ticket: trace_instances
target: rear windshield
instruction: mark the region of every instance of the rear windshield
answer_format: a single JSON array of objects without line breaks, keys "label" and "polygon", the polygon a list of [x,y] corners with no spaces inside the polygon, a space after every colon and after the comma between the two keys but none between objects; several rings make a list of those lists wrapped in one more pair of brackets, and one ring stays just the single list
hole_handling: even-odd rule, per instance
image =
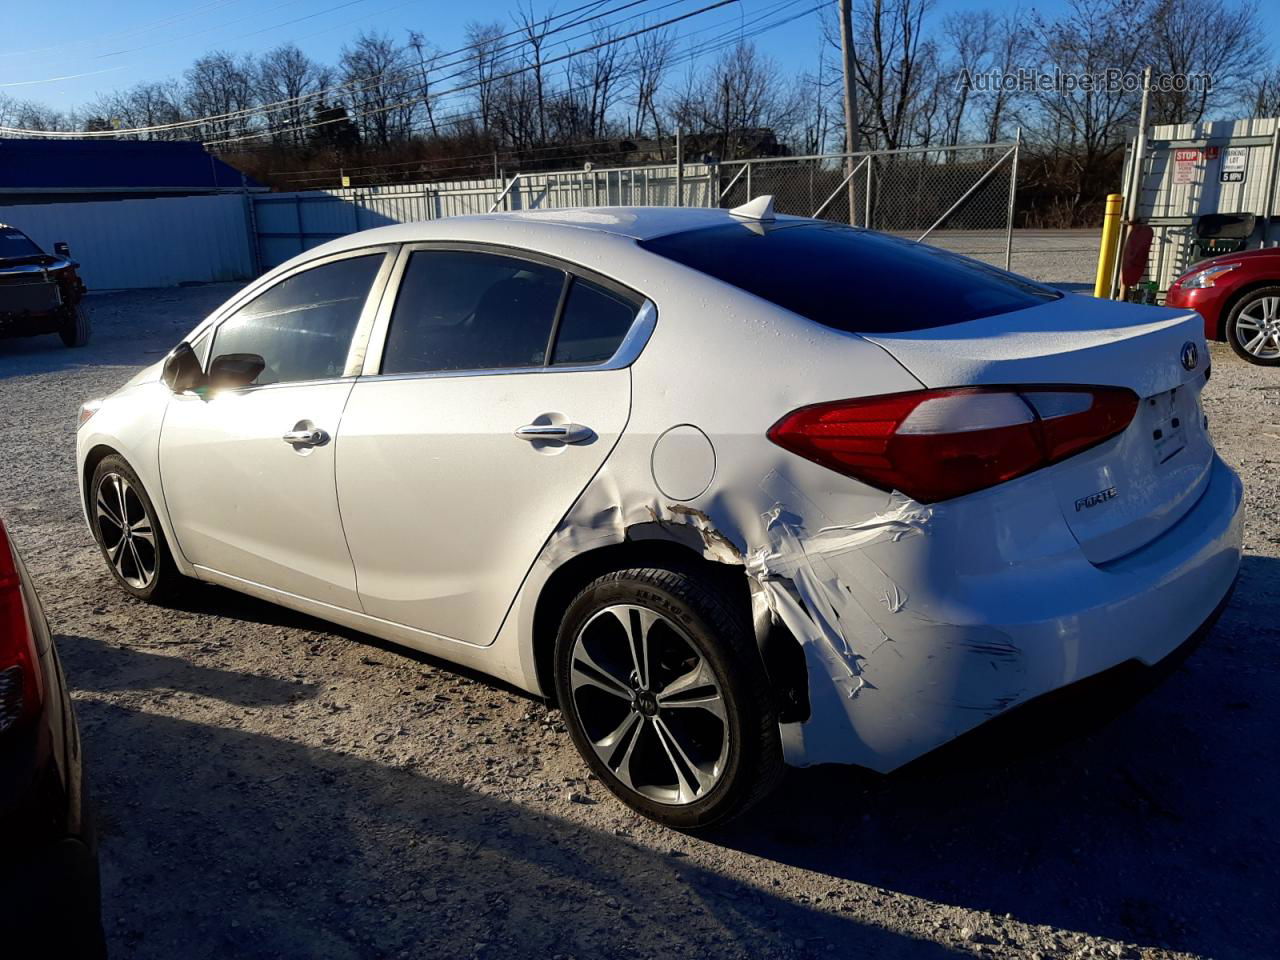
[{"label": "rear windshield", "polygon": [[0,226],[0,259],[33,256],[41,255],[42,251],[22,232],[11,228]]},{"label": "rear windshield", "polygon": [[854,333],[885,333],[925,329],[1025,309],[1063,296],[1056,290],[924,244],[835,224],[784,221],[776,224],[734,223],[658,237],[640,243],[645,249],[707,274],[831,328]]}]

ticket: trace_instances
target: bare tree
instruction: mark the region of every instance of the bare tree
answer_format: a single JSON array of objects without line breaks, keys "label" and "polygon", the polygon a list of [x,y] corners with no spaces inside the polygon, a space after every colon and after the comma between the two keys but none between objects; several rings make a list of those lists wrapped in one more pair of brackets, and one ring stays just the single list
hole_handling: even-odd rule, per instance
[{"label": "bare tree", "polygon": [[497,79],[502,72],[502,39],[504,31],[500,23],[473,23],[467,25],[466,31],[468,51],[470,56],[470,78],[474,88],[480,123],[483,130],[488,131],[492,122],[496,98]]},{"label": "bare tree", "polygon": [[[1035,94],[1037,135],[1048,175],[1062,186],[1064,201],[1072,211],[1110,185],[1114,177],[1114,161],[1134,123],[1140,94],[1135,84],[1091,82],[1086,86],[1076,83],[1059,84],[1057,89],[1038,90]],[[1037,13],[1030,20],[1037,52],[1044,62],[1055,64],[1061,77],[1104,77],[1109,69],[1130,77],[1141,68],[1141,58],[1148,42],[1149,0],[1070,0],[1065,13],[1059,20],[1047,21]]]},{"label": "bare tree", "polygon": [[660,140],[662,135],[662,128],[657,101],[675,50],[675,38],[669,27],[638,35],[633,41],[632,64],[631,105],[634,109],[632,127],[634,136],[640,136],[647,121],[652,123],[654,136]]},{"label": "bare tree", "polygon": [[776,63],[748,41],[742,41],[725,51],[702,76],[688,75],[684,90],[672,106],[673,115],[683,128],[695,132],[694,140],[701,139],[714,148],[722,159],[731,159],[756,153],[760,149],[772,150],[776,141],[783,139],[800,114],[802,98],[782,80]]},{"label": "bare tree", "polygon": [[438,50],[426,42],[424,35],[418,31],[409,30],[408,47],[415,52],[418,64],[421,84],[420,93],[432,137],[440,137],[436,121],[434,106],[430,92],[430,76],[440,55]]},{"label": "bare tree", "polygon": [[364,31],[353,44],[342,48],[340,59],[341,79],[346,88],[343,92],[352,119],[357,125],[364,143],[385,146],[409,137],[419,99],[416,80],[406,55],[406,48],[397,44],[387,35]]},{"label": "bare tree", "polygon": [[[1274,117],[1280,114],[1280,65],[1272,65],[1256,75],[1247,83],[1243,92],[1246,109],[1251,109],[1254,116],[1263,117]],[[3,107],[0,103],[0,115],[3,115]]]},{"label": "bare tree", "polygon": [[[1028,47],[1028,38],[1020,12],[1015,8],[997,22],[990,63],[991,72],[999,76],[1011,76],[1019,66]],[[1004,124],[1011,109],[1016,103],[1016,92],[1003,85],[998,85],[996,89],[980,99],[985,103],[984,138],[987,143],[998,142],[1001,138]]]},{"label": "bare tree", "polygon": [[888,149],[895,149],[907,145],[912,114],[927,88],[923,83],[923,62],[931,52],[923,44],[924,37],[923,22],[932,0],[867,0],[854,12],[856,57],[855,64],[859,92],[864,141]]},{"label": "bare tree", "polygon": [[629,71],[630,55],[617,40],[618,33],[614,28],[602,27],[593,31],[592,44],[595,48],[570,61],[571,84],[579,89],[585,110],[586,127],[582,132],[591,137],[605,137],[607,130],[609,112],[622,93],[622,79]]},{"label": "bare tree", "polygon": [[536,112],[536,139],[538,143],[545,143],[547,136],[546,111],[546,92],[543,69],[544,49],[551,19],[551,12],[540,18],[535,15],[533,1],[529,0],[527,7],[521,7],[516,17],[516,21],[523,35],[526,52],[526,63],[531,71],[531,83]]},{"label": "bare tree", "polygon": [[943,24],[944,40],[953,58],[944,73],[939,91],[947,110],[945,141],[947,145],[959,144],[972,92],[972,77],[987,69],[993,42],[996,36],[996,18],[988,9],[958,12],[948,16]]},{"label": "bare tree", "polygon": [[294,44],[286,43],[263,54],[259,61],[256,82],[260,103],[280,105],[266,114],[266,124],[276,142],[303,143],[306,136],[305,126],[313,114],[316,97],[324,88],[327,71],[308,57]]},{"label": "bare tree", "polygon": [[1258,72],[1258,37],[1262,35],[1256,2],[1245,0],[1230,7],[1222,0],[1160,0],[1152,16],[1147,47],[1147,59],[1156,77],[1179,78],[1199,76],[1210,78],[1211,83],[1187,84],[1181,89],[1153,89],[1150,99],[1151,118],[1154,123],[1193,123],[1203,119],[1214,94],[1218,94],[1218,102],[1224,102]]},{"label": "bare tree", "polygon": [[256,67],[251,57],[235,55],[225,51],[216,51],[199,58],[185,73],[185,107],[193,117],[207,117],[211,118],[199,127],[201,137],[206,140],[218,140],[243,136],[250,131],[253,120],[252,116],[244,112],[256,105],[255,86]]}]

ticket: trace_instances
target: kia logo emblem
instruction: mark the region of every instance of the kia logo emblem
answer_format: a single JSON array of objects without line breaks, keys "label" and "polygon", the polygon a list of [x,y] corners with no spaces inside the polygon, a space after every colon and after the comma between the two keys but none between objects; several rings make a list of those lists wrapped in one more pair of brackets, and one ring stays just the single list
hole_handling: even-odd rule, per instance
[{"label": "kia logo emblem", "polygon": [[1184,368],[1189,371],[1195,369],[1198,363],[1198,349],[1195,342],[1188,341],[1181,347],[1181,362]]}]

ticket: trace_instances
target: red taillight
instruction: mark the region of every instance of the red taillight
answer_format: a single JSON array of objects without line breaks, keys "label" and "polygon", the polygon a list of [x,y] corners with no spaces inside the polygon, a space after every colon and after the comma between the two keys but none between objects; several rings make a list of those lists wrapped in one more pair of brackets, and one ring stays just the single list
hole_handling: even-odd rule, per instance
[{"label": "red taillight", "polygon": [[0,733],[38,712],[43,696],[39,659],[35,646],[36,640],[23,592],[16,559],[4,523],[0,519]]},{"label": "red taillight", "polygon": [[1092,447],[1123,431],[1133,419],[1139,398],[1125,388],[1062,386],[974,387],[929,390],[811,405],[787,414],[767,432],[770,440],[786,449],[823,466],[885,490],[898,490],[919,502],[930,503],[978,491],[1028,473]]}]

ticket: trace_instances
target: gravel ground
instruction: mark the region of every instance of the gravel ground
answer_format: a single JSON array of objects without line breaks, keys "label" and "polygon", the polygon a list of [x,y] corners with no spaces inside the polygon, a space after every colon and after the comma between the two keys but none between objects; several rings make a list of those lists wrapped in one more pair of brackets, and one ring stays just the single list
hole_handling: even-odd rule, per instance
[{"label": "gravel ground", "polygon": [[[150,608],[114,589],[79,515],[73,478],[75,412],[81,399],[104,394],[159,355],[234,286],[92,296],[95,341],[86,351],[66,351],[54,337],[0,343],[0,502],[43,595],[75,697],[101,826],[105,925],[115,958],[346,957],[1068,957],[1275,957],[1280,854],[1276,624],[1280,593],[1280,490],[1267,449],[1280,438],[1280,373],[1248,366],[1217,345],[1206,402],[1220,450],[1245,476],[1248,500],[1247,551],[1240,587],[1214,634],[1166,682],[1129,711],[1082,736],[984,742],[902,775],[879,779],[838,767],[791,772],[777,797],[743,822],[699,838],[666,831],[633,816],[586,775],[556,713],[521,694],[423,657],[221,589],[205,586],[181,609]],[[1046,278],[1083,284],[1086,273]]]}]

